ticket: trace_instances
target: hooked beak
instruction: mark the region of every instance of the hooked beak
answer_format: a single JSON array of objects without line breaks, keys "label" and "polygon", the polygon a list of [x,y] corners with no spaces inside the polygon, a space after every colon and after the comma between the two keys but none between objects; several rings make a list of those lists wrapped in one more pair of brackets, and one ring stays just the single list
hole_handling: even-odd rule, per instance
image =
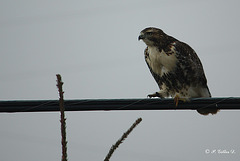
[{"label": "hooked beak", "polygon": [[144,39],[145,37],[142,33],[138,38],[138,40]]}]

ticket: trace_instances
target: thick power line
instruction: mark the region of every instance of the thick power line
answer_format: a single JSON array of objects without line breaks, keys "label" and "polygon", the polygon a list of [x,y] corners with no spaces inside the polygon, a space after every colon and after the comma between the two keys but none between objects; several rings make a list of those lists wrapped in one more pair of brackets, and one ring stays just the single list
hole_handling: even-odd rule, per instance
[{"label": "thick power line", "polygon": [[[198,98],[189,100],[189,102],[182,102],[180,101],[177,107],[174,103],[173,99],[94,99],[72,100],[64,100],[65,111],[99,111],[122,110],[196,110],[200,108],[216,108],[224,110],[235,110],[240,109],[240,97],[228,97],[226,98]],[[16,101],[0,101],[0,112],[48,112],[59,111],[59,100],[18,100]]]}]

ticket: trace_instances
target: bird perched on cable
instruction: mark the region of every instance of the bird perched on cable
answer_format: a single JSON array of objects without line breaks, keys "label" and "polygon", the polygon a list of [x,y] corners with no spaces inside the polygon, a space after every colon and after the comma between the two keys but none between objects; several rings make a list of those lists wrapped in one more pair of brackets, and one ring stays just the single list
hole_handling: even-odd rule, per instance
[{"label": "bird perched on cable", "polygon": [[[149,98],[156,97],[164,98],[172,96],[173,97],[177,107],[179,100],[186,101],[190,98],[196,98],[203,97],[207,98],[211,97],[209,89],[207,85],[207,80],[205,76],[202,64],[195,51],[187,44],[178,40],[173,37],[166,34],[161,29],[150,27],[141,31],[138,40],[143,40],[147,46],[144,52],[145,60],[150,71],[158,85],[161,91],[148,95]],[[202,109],[197,110],[200,114],[207,115],[210,113],[212,114],[216,114],[218,110],[210,108],[206,108]]]}]

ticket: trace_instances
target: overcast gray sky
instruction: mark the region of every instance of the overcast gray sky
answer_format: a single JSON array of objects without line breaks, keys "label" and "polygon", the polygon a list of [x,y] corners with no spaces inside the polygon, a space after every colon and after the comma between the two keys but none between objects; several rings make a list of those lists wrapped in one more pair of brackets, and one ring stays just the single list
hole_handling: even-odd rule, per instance
[{"label": "overcast gray sky", "polygon": [[[239,65],[239,38],[240,18],[239,1],[235,0],[225,1],[221,0],[183,1],[152,0],[144,1],[135,0],[109,1],[84,0],[72,1],[60,1],[50,0],[34,1],[30,0],[14,1],[1,0],[0,5],[0,51],[1,55],[0,82],[0,100],[23,100],[58,99],[56,84],[56,73],[61,74],[64,82],[65,99],[112,98],[146,98],[147,94],[158,91],[158,87],[151,75],[144,61],[143,51],[145,47],[145,43],[137,41],[140,30],[150,26],[159,27],[168,34],[187,43],[195,49],[203,64],[208,81],[208,85],[213,97],[239,97],[240,86]],[[184,161],[188,160],[201,161],[211,161],[240,160],[240,129],[237,124],[240,120],[240,111],[221,111],[217,115],[204,117],[193,111],[143,111],[117,112],[67,112],[67,129],[68,151],[69,160],[103,160],[110,147],[137,118],[142,117],[143,121],[113,155],[112,161],[130,160],[135,161],[167,161]],[[61,160],[61,151],[59,113],[51,113],[30,113],[0,114],[0,160],[6,161],[21,160],[28,161]],[[235,150],[235,154],[205,154],[206,149],[212,150]]]}]

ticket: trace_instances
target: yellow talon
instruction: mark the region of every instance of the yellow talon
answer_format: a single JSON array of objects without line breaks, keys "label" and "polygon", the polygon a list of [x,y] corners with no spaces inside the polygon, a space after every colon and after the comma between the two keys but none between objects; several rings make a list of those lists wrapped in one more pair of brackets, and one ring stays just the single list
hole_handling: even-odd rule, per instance
[{"label": "yellow talon", "polygon": [[185,102],[189,100],[186,98],[181,98],[177,93],[174,98],[174,102],[176,106],[177,107],[179,103],[179,101],[182,101]]},{"label": "yellow talon", "polygon": [[174,98],[174,103],[176,106],[177,108],[179,101],[179,96],[177,94]]}]

